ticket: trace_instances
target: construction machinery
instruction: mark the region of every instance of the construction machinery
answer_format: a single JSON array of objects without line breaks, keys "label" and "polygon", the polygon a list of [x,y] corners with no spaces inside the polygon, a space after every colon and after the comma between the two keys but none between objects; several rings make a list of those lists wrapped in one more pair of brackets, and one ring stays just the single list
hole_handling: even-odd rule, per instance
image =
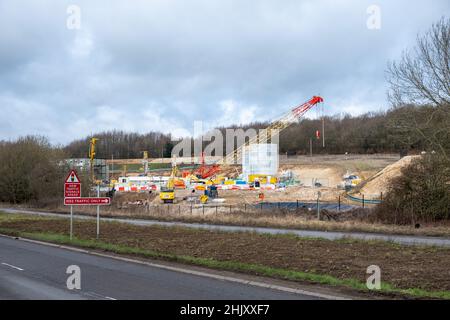
[{"label": "construction machinery", "polygon": [[204,152],[202,152],[201,155],[201,160],[200,167],[198,168],[194,171],[194,175],[199,179],[207,179],[213,176],[220,171],[220,166],[216,164],[208,165],[206,165],[205,156]]},{"label": "construction machinery", "polygon": [[89,157],[90,161],[90,171],[92,180],[93,182],[95,178],[94,171],[94,162],[96,154],[96,145],[99,139],[94,137],[90,139]]},{"label": "construction machinery", "polygon": [[362,182],[362,180],[359,176],[351,174],[344,176],[344,187],[346,191],[348,191],[354,188]]},{"label": "construction machinery", "polygon": [[[304,114],[316,105],[324,102],[323,98],[319,96],[313,96],[311,99],[300,105],[273,121],[271,123],[265,130],[265,134],[259,134],[251,138],[245,143],[241,145],[225,156],[222,163],[226,165],[238,164],[242,162],[242,151],[244,147],[253,144],[262,144],[267,143],[270,138],[271,140],[272,131],[274,131],[278,134],[304,116]],[[219,159],[215,164],[208,166],[205,165],[205,159],[203,151],[202,153],[201,167],[196,170],[197,176],[210,177],[220,171],[220,166],[218,165]],[[272,182],[270,177],[266,177],[265,184],[269,181]],[[256,182],[256,184],[260,184],[259,177]]]},{"label": "construction machinery", "polygon": [[218,189],[216,185],[208,185],[203,195],[201,196],[200,197],[200,201],[202,204],[206,204],[209,200],[210,199],[217,199],[218,197]]},{"label": "construction machinery", "polygon": [[[223,160],[223,164],[237,164],[241,162],[242,158],[242,151],[243,147],[253,144],[262,144],[267,143],[272,133],[272,130],[277,130],[279,133],[301,118],[304,114],[316,105],[324,101],[322,97],[318,96],[313,96],[310,100],[296,107],[290,111],[273,121],[265,130],[266,134],[262,135],[257,135],[251,138],[244,144],[238,147],[233,151],[226,155]],[[220,170],[219,159],[216,163],[208,165],[206,164],[204,152],[202,152],[201,155],[200,167],[196,169],[192,174],[199,179],[207,179],[217,174]]]},{"label": "construction machinery", "polygon": [[160,192],[160,199],[165,203],[173,203],[175,199],[175,183],[176,177],[178,173],[178,168],[176,164],[177,163],[173,164],[171,174],[165,186],[162,186]]},{"label": "construction machinery", "polygon": [[248,176],[248,182],[251,183],[258,181],[261,184],[275,184],[278,182],[276,177],[264,174],[252,174]]},{"label": "construction machinery", "polygon": [[238,147],[232,152],[225,156],[224,163],[229,164],[236,164],[241,162],[242,158],[242,150],[244,146],[258,143],[263,144],[268,142],[272,130],[277,130],[279,133],[288,127],[293,123],[297,121],[308,111],[316,105],[324,102],[323,98],[319,96],[313,96],[310,100],[296,107],[272,122],[266,129],[267,134],[261,135],[257,135],[251,138],[244,144]]}]

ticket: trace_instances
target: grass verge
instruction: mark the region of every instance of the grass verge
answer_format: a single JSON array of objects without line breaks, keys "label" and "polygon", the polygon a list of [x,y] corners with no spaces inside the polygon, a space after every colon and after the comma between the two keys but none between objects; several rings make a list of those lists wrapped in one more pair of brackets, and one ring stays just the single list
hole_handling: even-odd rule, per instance
[{"label": "grass verge", "polygon": [[[204,213],[201,207],[197,208],[191,213],[190,210],[190,205],[181,205],[181,210],[176,203],[169,212],[162,205],[159,210],[157,206],[148,211],[141,208],[128,209],[106,208],[102,208],[102,217],[113,218],[150,220],[167,222],[200,223],[220,225],[262,227],[319,231],[358,232],[394,235],[428,236],[431,237],[450,237],[450,223],[446,222],[427,223],[422,224],[420,228],[417,228],[413,225],[391,225],[368,221],[363,218],[349,218],[342,221],[320,221],[311,218],[311,214],[307,215],[301,212],[289,211],[282,209],[279,210],[275,208],[271,211],[261,213],[255,212],[246,212],[243,210],[230,213],[228,207],[222,207],[217,214],[215,206],[207,207]],[[59,208],[46,209],[28,208],[24,209],[27,210],[49,212],[60,214],[68,214],[68,209],[64,207]],[[90,209],[86,208],[77,210],[76,215],[95,216],[96,214],[95,209]]]},{"label": "grass verge", "polygon": [[[183,263],[215,269],[241,272],[294,281],[305,281],[318,284],[340,287],[339,286],[365,292],[369,292],[364,282],[354,279],[341,279],[328,275],[319,274],[308,272],[303,272],[254,264],[231,261],[221,261],[209,258],[202,258],[182,255],[166,254],[144,249],[108,243],[107,242],[76,238],[71,239],[66,235],[62,234],[34,232],[22,232],[12,229],[4,228],[0,228],[0,234],[37,240],[64,245],[68,245],[82,248],[100,250],[117,254],[138,256],[143,257]],[[450,299],[450,291],[429,291],[418,288],[414,288],[402,289],[386,282],[382,282],[381,289],[376,291],[377,293],[392,294],[418,298],[427,298]]]}]

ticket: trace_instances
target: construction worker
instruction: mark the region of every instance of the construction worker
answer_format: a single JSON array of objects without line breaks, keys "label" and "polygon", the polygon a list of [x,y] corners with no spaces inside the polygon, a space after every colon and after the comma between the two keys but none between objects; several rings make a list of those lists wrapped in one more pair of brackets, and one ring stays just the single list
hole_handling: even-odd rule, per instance
[{"label": "construction worker", "polygon": [[261,202],[264,201],[265,196],[263,192],[260,192],[258,195],[258,197]]}]

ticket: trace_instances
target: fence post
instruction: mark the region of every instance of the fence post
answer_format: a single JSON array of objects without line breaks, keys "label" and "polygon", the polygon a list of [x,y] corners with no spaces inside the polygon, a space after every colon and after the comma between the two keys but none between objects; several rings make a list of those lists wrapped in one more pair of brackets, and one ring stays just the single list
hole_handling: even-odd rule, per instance
[{"label": "fence post", "polygon": [[247,206],[245,202],[244,207],[244,212],[245,214],[247,210]]},{"label": "fence post", "polygon": [[383,192],[381,192],[380,195],[380,202],[384,201],[383,200]]},{"label": "fence post", "polygon": [[362,196],[362,207],[365,208],[365,197],[363,193]]},{"label": "fence post", "polygon": [[317,197],[317,219],[320,220],[320,208],[319,197]]},{"label": "fence post", "polygon": [[341,197],[339,194],[338,201],[338,211],[342,210],[341,209]]},{"label": "fence post", "polygon": [[299,206],[299,200],[296,200],[296,207],[298,210]]},{"label": "fence post", "polygon": [[202,208],[203,212],[203,216],[205,213],[205,205],[203,204]]}]

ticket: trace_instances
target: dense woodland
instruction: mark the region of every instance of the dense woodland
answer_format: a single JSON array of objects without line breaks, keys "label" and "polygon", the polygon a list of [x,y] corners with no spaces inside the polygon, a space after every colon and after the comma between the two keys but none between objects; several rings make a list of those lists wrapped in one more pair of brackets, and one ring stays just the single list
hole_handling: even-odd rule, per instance
[{"label": "dense woodland", "polygon": [[[408,119],[414,117],[419,122],[428,120],[422,119],[430,110],[411,106],[392,109],[386,112],[368,113],[359,116],[339,115],[325,117],[325,148],[322,147],[322,140],[316,139],[316,130],[322,131],[322,120],[304,119],[297,123],[293,124],[282,132],[280,139],[280,153],[297,154],[310,154],[310,138],[313,142],[313,153],[329,154],[356,153],[364,154],[377,153],[396,153],[402,150],[407,150],[414,153],[435,148],[433,144],[413,132],[403,130],[401,124],[406,114]],[[144,150],[149,151],[150,157],[170,157],[173,146],[177,142],[171,142],[170,134],[151,132],[147,134],[129,133],[121,131],[112,131],[95,134],[98,139],[97,158],[141,158]],[[68,156],[75,158],[87,157],[89,146],[89,136],[84,139],[75,141],[66,146],[65,150]],[[249,128],[259,129],[267,127],[269,123],[255,123],[241,127],[245,130]],[[226,128],[219,128],[223,133]],[[238,126],[233,126],[229,128],[238,128]],[[438,123],[439,119],[433,120]]]},{"label": "dense woodland", "polygon": [[[111,131],[94,134],[94,136],[100,140],[97,143],[97,158],[102,159],[110,159],[113,157],[117,159],[135,159],[143,157],[143,151],[148,151],[150,157],[170,157],[172,148],[171,137],[172,136],[156,132],[151,132],[146,134],[132,133],[121,131]],[[64,149],[68,157],[73,158],[87,158],[89,151],[89,139],[92,137],[86,137],[85,139],[77,140],[69,144]]]}]

